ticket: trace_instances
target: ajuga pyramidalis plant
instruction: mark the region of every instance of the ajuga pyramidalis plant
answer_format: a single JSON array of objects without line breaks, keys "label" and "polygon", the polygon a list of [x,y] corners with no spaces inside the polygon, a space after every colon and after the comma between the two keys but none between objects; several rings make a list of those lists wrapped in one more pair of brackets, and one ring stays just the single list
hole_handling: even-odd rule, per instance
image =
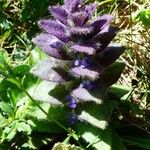
[{"label": "ajuga pyramidalis plant", "polygon": [[[74,125],[76,121],[80,122],[84,121],[93,125],[99,128],[104,128],[107,126],[100,124],[104,122],[97,121],[97,119],[106,120],[102,117],[103,115],[103,111],[101,108],[105,102],[111,105],[111,100],[109,101],[108,91],[109,87],[117,81],[125,65],[121,62],[116,62],[120,55],[124,52],[125,48],[112,43],[112,41],[116,35],[119,30],[117,27],[111,26],[111,22],[113,19],[113,15],[107,14],[101,16],[95,17],[94,14],[97,5],[95,3],[85,6],[82,0],[64,0],[64,5],[50,6],[48,9],[53,17],[52,19],[41,19],[38,23],[39,27],[44,31],[38,35],[33,39],[33,43],[34,43],[44,51],[49,57],[45,60],[41,62],[36,66],[32,69],[32,73],[37,76],[51,83],[55,83],[54,88],[49,91],[49,95],[55,99],[49,99],[48,102],[52,105],[61,105],[70,108],[69,121],[68,119],[70,125]],[[101,117],[95,117],[96,119],[91,120],[94,115],[99,116]],[[106,110],[111,108],[106,106]]]}]

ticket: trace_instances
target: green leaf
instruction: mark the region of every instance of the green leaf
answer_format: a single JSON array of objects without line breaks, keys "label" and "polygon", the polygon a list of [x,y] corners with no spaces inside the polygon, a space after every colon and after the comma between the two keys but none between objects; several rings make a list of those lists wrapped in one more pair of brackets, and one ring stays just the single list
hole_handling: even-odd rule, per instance
[{"label": "green leaf", "polygon": [[46,54],[42,52],[44,51],[40,51],[42,50],[36,47],[31,51],[31,52],[29,56],[26,60],[25,63],[26,63],[32,66],[38,63],[39,63],[39,61],[44,59],[45,57],[46,59]]},{"label": "green leaf", "polygon": [[9,126],[5,127],[5,129],[3,131],[4,135],[3,133],[3,139],[12,140],[15,136],[17,132],[17,128],[18,122],[17,121],[13,121]]},{"label": "green leaf", "polygon": [[13,76],[14,76],[14,74],[11,67],[9,65],[6,61],[3,56],[0,55],[0,67],[1,65],[0,69],[1,67],[3,72],[4,70],[8,72],[8,75]]},{"label": "green leaf", "polygon": [[82,149],[81,148],[74,145],[70,145],[69,143],[69,145],[61,143],[57,143],[53,146],[52,150],[84,150]]},{"label": "green leaf", "polygon": [[103,70],[99,78],[101,80],[105,83],[106,83],[107,86],[111,86],[112,84],[116,83],[125,67],[125,64],[122,62],[118,62],[120,61],[113,63],[112,65]]},{"label": "green leaf", "polygon": [[131,88],[123,85],[119,85],[115,84],[116,85],[111,85],[113,86],[109,87],[108,91],[112,94],[116,96],[117,98],[121,98],[122,97],[131,91]]},{"label": "green leaf", "polygon": [[25,122],[18,122],[17,130],[18,132],[22,132],[28,135],[31,134],[32,129],[31,128],[29,124]]},{"label": "green leaf", "polygon": [[137,18],[142,22],[145,27],[149,27],[150,25],[150,10],[148,9],[142,9],[138,11],[137,14],[135,18],[137,19]]},{"label": "green leaf", "polygon": [[8,102],[0,102],[0,108],[3,112],[7,113],[11,116],[15,115],[14,114],[14,112],[12,108]]},{"label": "green leaf", "polygon": [[125,148],[122,143],[120,139],[116,135],[110,128],[106,128],[105,130],[101,130],[92,126],[88,124],[82,123],[81,125],[81,123],[77,125],[76,125],[75,129],[76,128],[78,132],[81,136],[87,143],[88,144],[86,148],[90,149],[99,150],[125,150]]},{"label": "green leaf", "polygon": [[39,131],[42,132],[49,132],[53,133],[64,132],[64,129],[63,129],[55,123],[55,120],[59,121],[59,122],[65,126],[67,126],[67,117],[69,112],[68,108],[67,108],[60,106],[52,106],[48,105],[45,103],[44,103],[40,106],[47,112],[49,116],[49,120],[47,117],[38,107],[34,106],[28,108],[25,113],[26,117],[29,117],[32,122],[33,130]]},{"label": "green leaf", "polygon": [[109,100],[111,101],[104,102],[103,104],[98,105],[94,103],[86,103],[83,105],[77,106],[79,107],[78,116],[79,120],[84,121],[87,123],[88,123],[96,127],[101,129],[105,129],[107,126],[108,125],[108,121],[114,108],[117,106],[117,102],[113,101]]},{"label": "green leaf", "polygon": [[22,76],[22,77],[27,74],[29,74],[30,68],[30,66],[29,65],[23,64],[24,65],[20,65],[14,68],[13,71],[16,76]]},{"label": "green leaf", "polygon": [[137,147],[141,147],[143,149],[150,149],[150,138],[138,137],[133,137],[129,136],[131,137],[126,136],[128,137],[123,137],[123,141],[127,142],[127,143],[137,146]]}]

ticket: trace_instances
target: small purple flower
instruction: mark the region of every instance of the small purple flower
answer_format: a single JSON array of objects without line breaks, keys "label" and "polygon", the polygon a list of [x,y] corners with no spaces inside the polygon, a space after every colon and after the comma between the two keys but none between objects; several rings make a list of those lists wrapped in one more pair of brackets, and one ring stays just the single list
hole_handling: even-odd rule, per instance
[{"label": "small purple flower", "polygon": [[75,109],[77,107],[77,103],[75,99],[72,98],[69,102],[69,107],[73,109]]},{"label": "small purple flower", "polygon": [[52,48],[61,49],[63,44],[61,43],[63,42],[57,41],[55,42],[50,45]]},{"label": "small purple flower", "polygon": [[77,59],[76,61],[75,59],[74,66],[79,67],[77,66],[81,66],[82,62],[82,60],[81,59]]},{"label": "small purple flower", "polygon": [[77,121],[77,115],[75,113],[71,112],[70,114],[69,112],[68,118],[68,122],[70,126],[74,125]]},{"label": "small purple flower", "polygon": [[67,97],[66,95],[66,98],[69,103],[69,107],[73,109],[75,109],[77,106],[77,102],[76,101],[72,96],[68,95]]},{"label": "small purple flower", "polygon": [[86,57],[86,58],[82,60],[82,65],[81,63],[82,68],[88,68],[90,65],[91,67],[92,61],[90,57]]},{"label": "small purple flower", "polygon": [[85,89],[90,90],[94,89],[96,86],[94,82],[90,81],[84,81],[83,80],[82,85]]}]

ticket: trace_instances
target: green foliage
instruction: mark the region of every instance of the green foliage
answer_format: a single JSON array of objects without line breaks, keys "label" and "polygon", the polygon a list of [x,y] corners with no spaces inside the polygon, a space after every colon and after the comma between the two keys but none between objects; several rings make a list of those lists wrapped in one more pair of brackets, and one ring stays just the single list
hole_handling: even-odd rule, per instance
[{"label": "green foliage", "polygon": [[68,145],[61,143],[56,143],[52,149],[53,150],[83,150],[81,148],[74,145]]},{"label": "green foliage", "polygon": [[135,19],[137,19],[142,22],[142,23],[144,26],[149,28],[150,26],[150,10],[148,9],[143,9],[139,11],[138,11],[136,16]]},{"label": "green foliage", "polygon": [[[37,0],[25,0],[15,1],[8,0],[4,1],[0,1],[0,48],[0,75],[0,150],[15,149],[33,149],[74,150],[80,150],[84,149],[91,150],[120,150],[141,148],[143,150],[150,149],[150,139],[148,134],[149,124],[149,77],[148,68],[146,73],[139,67],[140,70],[146,80],[138,81],[138,73],[137,76],[137,82],[145,88],[146,86],[146,92],[142,89],[140,92],[140,98],[133,98],[134,86],[130,88],[126,86],[118,84],[115,84],[123,70],[124,70],[125,64],[119,61],[108,67],[102,72],[99,79],[100,83],[105,82],[105,86],[101,86],[100,90],[90,92],[86,91],[81,91],[90,97],[82,95],[79,100],[79,103],[75,112],[79,119],[76,125],[70,128],[68,125],[68,119],[67,117],[70,111],[67,107],[68,104],[65,99],[65,96],[72,92],[72,87],[77,86],[79,81],[70,82],[58,85],[52,82],[46,81],[42,81],[38,79],[30,73],[31,70],[39,74],[40,74],[46,71],[41,69],[44,65],[48,65],[43,69],[47,69],[48,73],[46,77],[49,81],[50,79],[52,61],[47,64],[42,63],[33,68],[37,63],[46,58],[45,54],[39,49],[32,45],[31,40],[39,30],[36,23],[40,18],[49,16],[47,7],[61,1]],[[122,2],[118,1],[111,1],[105,1],[99,2],[99,10],[94,14],[97,15],[106,12],[113,12],[114,15],[118,7],[118,14],[122,13],[123,7],[127,6],[130,10],[131,4],[126,1]],[[147,38],[150,22],[150,12],[147,8],[138,10],[134,19],[138,22],[142,22],[146,30],[146,38]],[[127,54],[131,61],[134,62],[130,57],[134,57],[133,51],[132,54]],[[37,103],[47,114],[40,110]],[[134,8],[139,3],[134,1],[133,5],[135,4]],[[144,41],[140,43],[145,47],[145,42]],[[68,62],[67,65],[61,64],[63,67],[67,68]],[[110,86],[106,93],[105,88]],[[149,54],[148,47],[145,52]],[[147,0],[142,1],[147,5]],[[128,8],[124,12],[128,13]],[[36,100],[36,104],[31,99]],[[60,141],[65,141],[62,143],[57,143]],[[55,61],[56,65],[60,62]],[[132,15],[123,13],[123,15]],[[129,130],[131,126],[133,130]],[[134,49],[138,51],[135,46]]]}]

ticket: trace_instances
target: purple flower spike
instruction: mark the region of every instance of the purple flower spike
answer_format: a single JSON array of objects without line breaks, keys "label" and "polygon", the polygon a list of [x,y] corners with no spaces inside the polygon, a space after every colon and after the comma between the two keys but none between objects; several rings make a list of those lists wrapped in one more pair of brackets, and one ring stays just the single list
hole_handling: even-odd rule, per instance
[{"label": "purple flower spike", "polygon": [[83,81],[82,85],[85,89],[90,90],[94,89],[96,86],[94,82],[90,81]]},{"label": "purple flower spike", "polygon": [[[77,103],[82,101],[85,102],[89,101],[93,101],[97,103],[101,103],[98,98],[94,96],[96,89],[103,89],[99,86],[99,82],[107,82],[107,77],[110,78],[113,73],[114,68],[110,66],[121,55],[124,50],[123,47],[110,46],[111,42],[118,32],[118,28],[110,26],[113,16],[108,14],[106,15],[96,17],[92,16],[96,9],[97,3],[86,5],[83,0],[64,0],[64,4],[62,6],[58,5],[49,7],[49,11],[50,11],[53,18],[49,19],[43,19],[38,22],[39,27],[43,30],[43,33],[36,36],[32,41],[47,54],[51,56],[49,61],[44,61],[39,67],[37,64],[37,68],[32,70],[33,74],[45,80],[53,82],[57,84],[63,83],[62,92],[67,90],[71,95],[66,96],[66,100],[67,104],[72,112],[77,107]],[[75,115],[73,114],[70,118],[70,123],[74,125],[75,119]],[[77,90],[73,88],[78,87]],[[117,69],[116,73],[119,73]],[[111,73],[109,75],[109,69]],[[84,83],[83,80],[87,80]],[[107,84],[110,85],[110,83]]]},{"label": "purple flower spike", "polygon": [[68,118],[68,122],[70,126],[73,126],[77,121],[77,115],[76,114],[72,112],[73,113],[69,113]]}]

